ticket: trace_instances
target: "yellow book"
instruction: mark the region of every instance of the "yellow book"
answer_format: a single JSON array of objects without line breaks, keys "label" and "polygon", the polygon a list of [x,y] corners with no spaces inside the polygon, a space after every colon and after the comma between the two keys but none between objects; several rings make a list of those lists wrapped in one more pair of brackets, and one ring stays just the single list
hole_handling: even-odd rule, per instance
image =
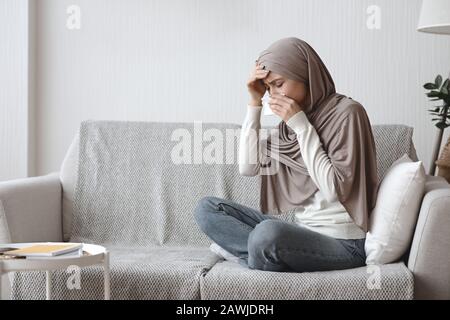
[{"label": "yellow book", "polygon": [[82,243],[68,243],[66,244],[39,244],[4,252],[3,255],[22,256],[54,256],[78,250],[82,248]]}]

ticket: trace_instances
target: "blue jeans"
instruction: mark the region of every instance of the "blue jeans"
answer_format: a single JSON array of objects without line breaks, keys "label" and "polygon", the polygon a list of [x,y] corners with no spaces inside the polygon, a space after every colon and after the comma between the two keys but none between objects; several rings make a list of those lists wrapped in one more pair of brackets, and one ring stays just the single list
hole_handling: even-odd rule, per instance
[{"label": "blue jeans", "polygon": [[251,208],[225,199],[210,196],[202,198],[195,209],[195,218],[198,225],[203,232],[218,245],[239,258],[240,264],[252,269],[281,272],[307,272],[345,269],[365,266],[365,254],[364,245],[365,239],[338,239],[315,232],[294,223],[284,221]]}]

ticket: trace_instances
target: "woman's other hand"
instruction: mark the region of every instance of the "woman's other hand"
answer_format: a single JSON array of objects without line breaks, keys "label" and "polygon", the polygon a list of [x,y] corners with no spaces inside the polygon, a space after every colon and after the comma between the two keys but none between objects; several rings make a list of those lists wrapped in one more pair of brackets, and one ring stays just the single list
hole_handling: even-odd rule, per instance
[{"label": "woman's other hand", "polygon": [[251,72],[250,76],[247,82],[248,89],[251,99],[249,104],[252,106],[261,106],[262,104],[261,100],[264,95],[266,91],[266,88],[262,80],[266,78],[270,71],[264,69],[257,61],[255,66]]}]

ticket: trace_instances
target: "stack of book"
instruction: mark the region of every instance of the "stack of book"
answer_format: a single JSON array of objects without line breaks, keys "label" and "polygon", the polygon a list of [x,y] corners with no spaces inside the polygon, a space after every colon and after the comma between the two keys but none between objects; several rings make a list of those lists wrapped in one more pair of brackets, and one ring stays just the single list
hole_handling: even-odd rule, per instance
[{"label": "stack of book", "polygon": [[0,246],[0,251],[2,255],[10,257],[33,259],[45,258],[54,257],[65,257],[80,256],[82,252],[83,243],[39,243],[37,244],[32,244],[18,248],[14,248],[11,246]]}]

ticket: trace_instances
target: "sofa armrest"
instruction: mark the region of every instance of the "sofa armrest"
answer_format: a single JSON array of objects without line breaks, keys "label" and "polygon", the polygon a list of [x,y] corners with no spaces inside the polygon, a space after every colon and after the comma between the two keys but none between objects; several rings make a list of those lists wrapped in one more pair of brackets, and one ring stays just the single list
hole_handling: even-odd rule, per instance
[{"label": "sofa armrest", "polygon": [[26,178],[0,182],[0,242],[25,242],[48,241],[62,241],[62,228],[61,187],[59,173],[55,172],[44,176]]},{"label": "sofa armrest", "polygon": [[450,184],[446,183],[444,179],[440,177],[441,181],[436,180],[429,183],[424,197],[422,203],[416,228],[408,261],[408,267],[414,274],[415,290],[414,295],[415,299],[450,299],[450,205]]}]

